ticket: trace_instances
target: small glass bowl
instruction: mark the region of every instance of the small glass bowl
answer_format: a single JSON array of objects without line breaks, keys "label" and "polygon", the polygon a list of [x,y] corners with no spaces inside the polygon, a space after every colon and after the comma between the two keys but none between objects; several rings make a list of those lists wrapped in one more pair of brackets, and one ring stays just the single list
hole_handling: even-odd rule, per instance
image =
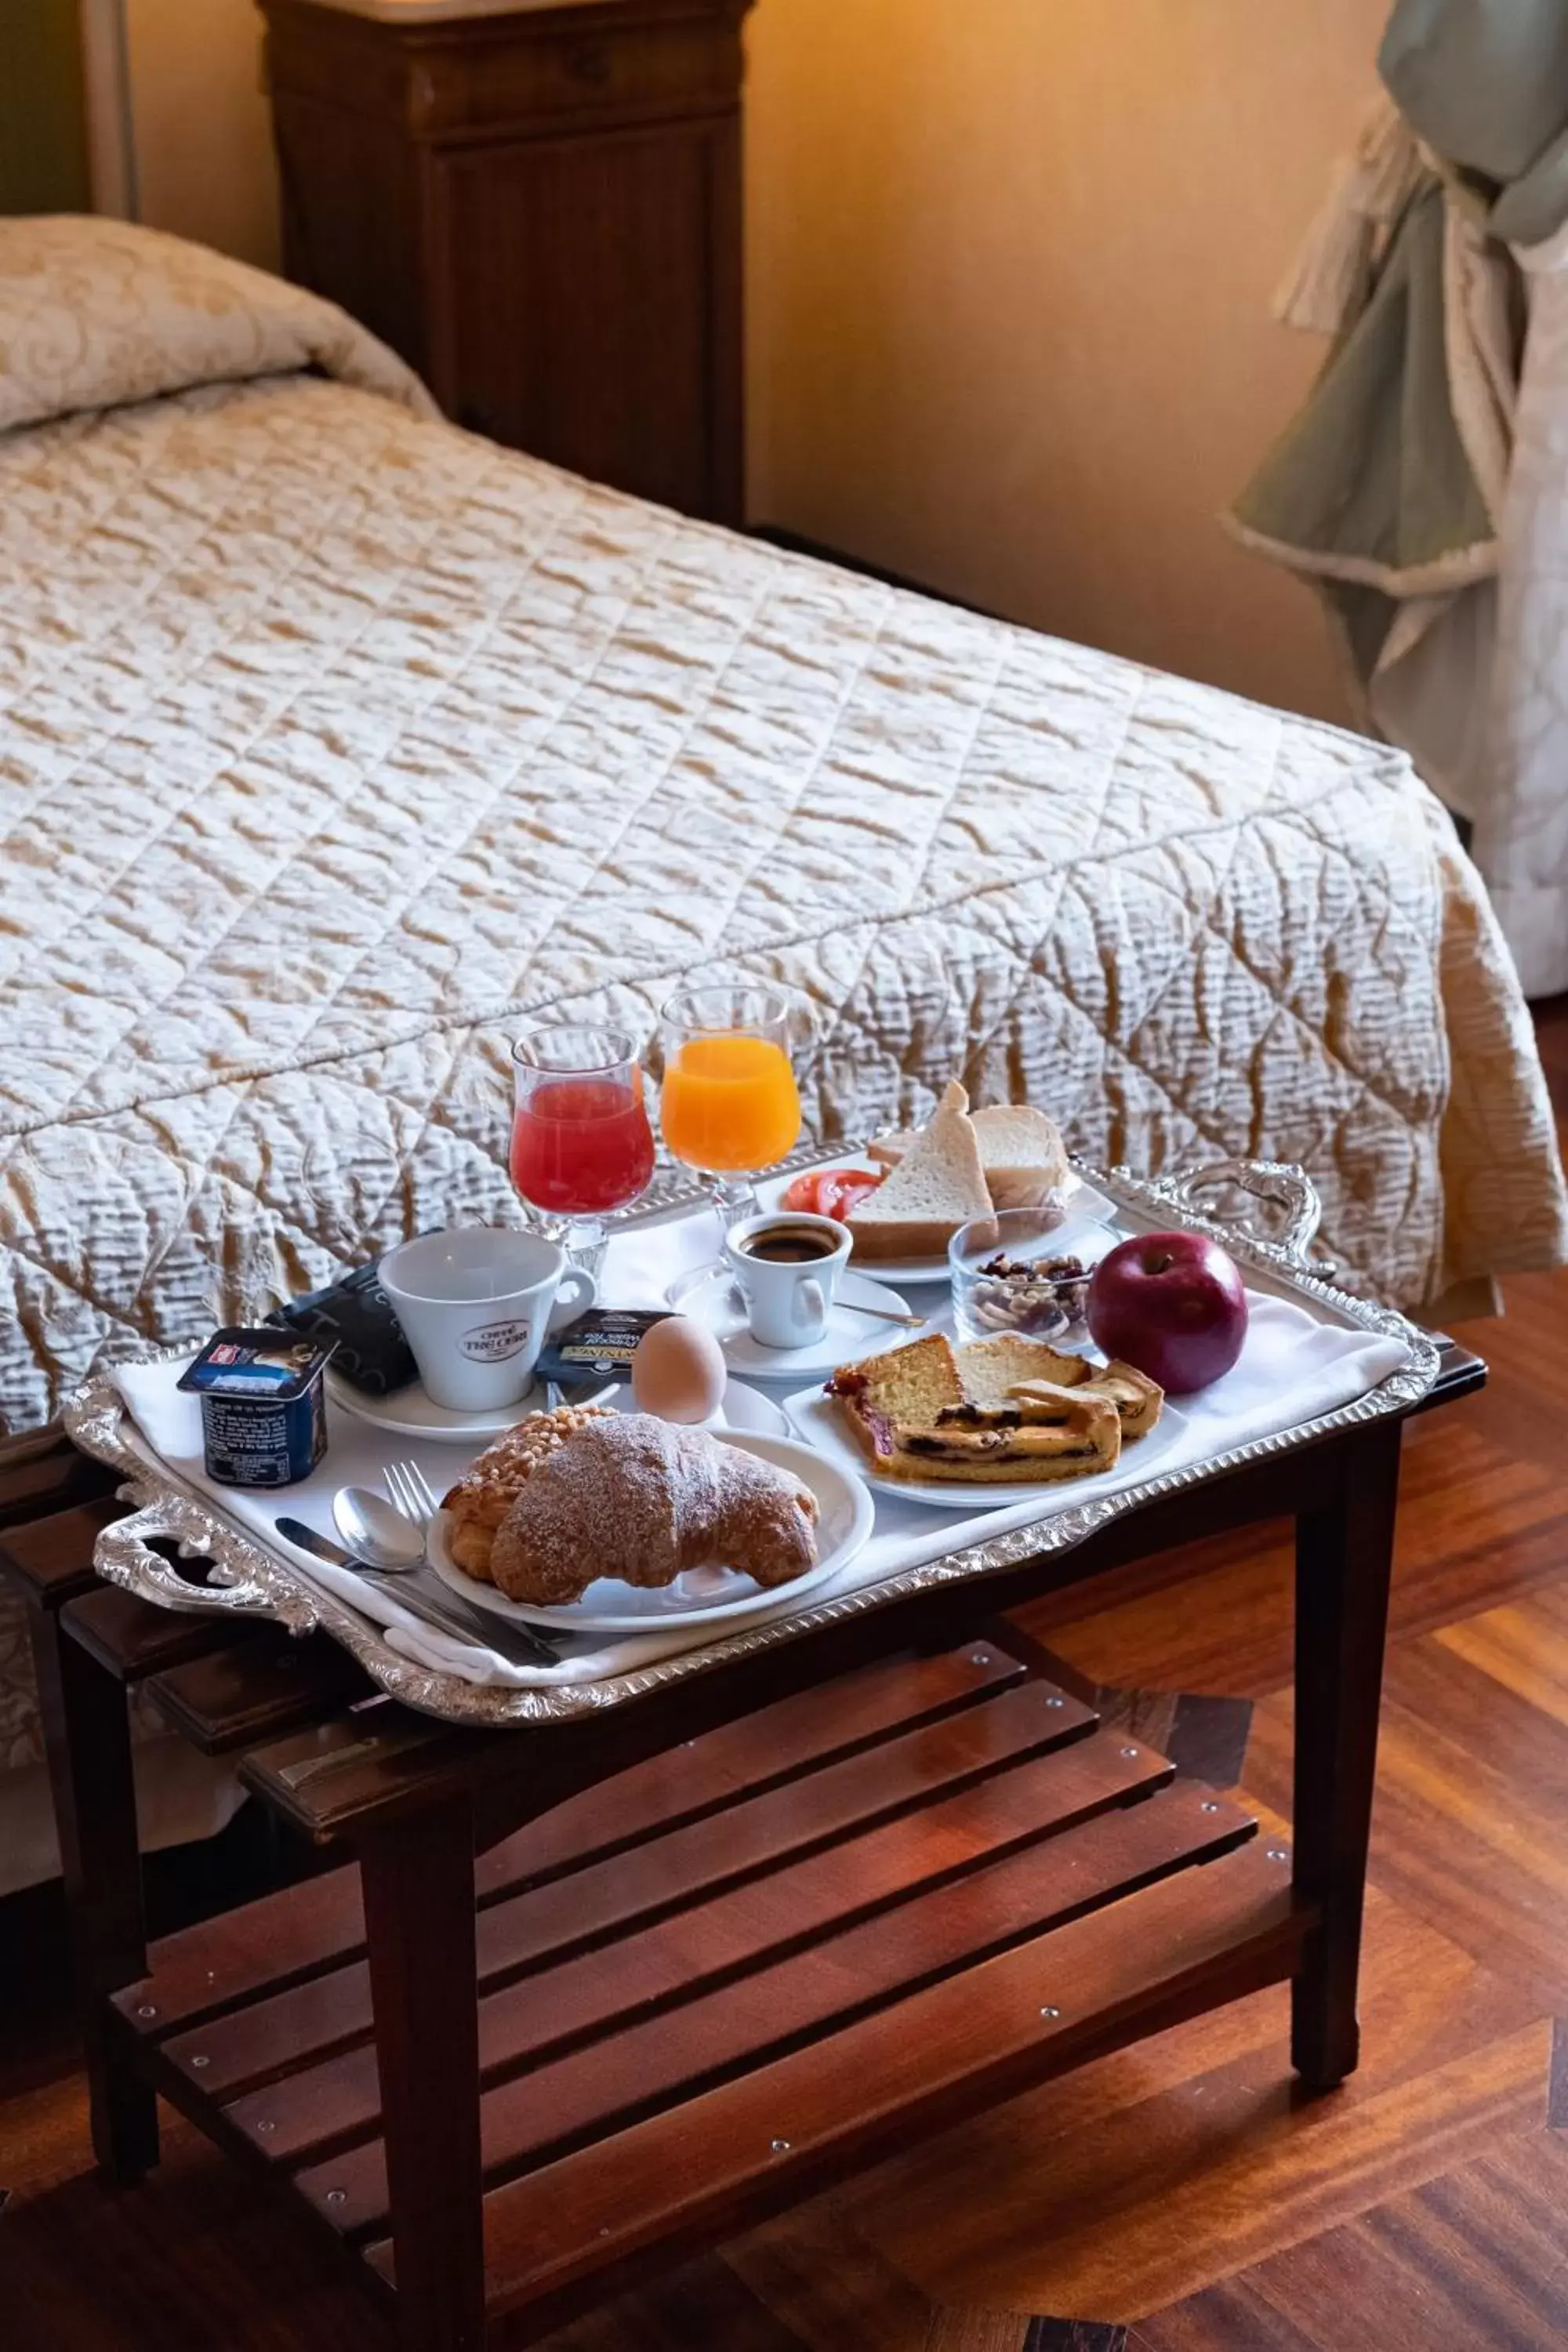
[{"label": "small glass bowl", "polygon": [[961,1342],[982,1341],[1010,1332],[1043,1342],[1068,1353],[1089,1352],[1092,1347],[1086,1319],[1089,1283],[1095,1265],[1116,1242],[1110,1227],[1076,1225],[1065,1248],[1047,1214],[1037,1210],[1013,1210],[973,1221],[954,1235],[948,1248],[955,1328]]}]

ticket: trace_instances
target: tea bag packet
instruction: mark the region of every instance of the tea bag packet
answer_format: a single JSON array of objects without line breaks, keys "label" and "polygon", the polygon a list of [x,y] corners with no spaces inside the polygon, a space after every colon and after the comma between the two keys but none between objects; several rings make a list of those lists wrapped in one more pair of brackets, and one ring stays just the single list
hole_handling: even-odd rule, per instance
[{"label": "tea bag packet", "polygon": [[560,1328],[548,1339],[536,1363],[538,1379],[573,1384],[593,1379],[626,1379],[638,1343],[651,1326],[668,1319],[669,1310],[636,1310],[600,1307],[592,1308]]},{"label": "tea bag packet", "polygon": [[266,1318],[266,1322],[310,1337],[332,1349],[332,1370],[356,1389],[369,1395],[385,1396],[412,1383],[417,1377],[416,1366],[393,1307],[379,1281],[379,1259],[355,1269],[318,1292],[286,1302]]}]

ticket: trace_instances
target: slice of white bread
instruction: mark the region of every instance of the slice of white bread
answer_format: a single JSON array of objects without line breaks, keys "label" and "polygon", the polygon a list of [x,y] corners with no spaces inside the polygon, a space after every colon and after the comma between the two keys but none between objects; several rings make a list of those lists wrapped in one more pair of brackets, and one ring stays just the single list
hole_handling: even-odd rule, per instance
[{"label": "slice of white bread", "polygon": [[991,1212],[991,1201],[973,1126],[967,1113],[967,1097],[962,1087],[950,1083],[931,1120],[874,1193],[859,1204],[847,1220],[858,1261],[883,1261],[940,1256],[959,1227]]},{"label": "slice of white bread", "polygon": [[867,1147],[866,1157],[887,1168],[896,1167],[920,1138],[921,1130],[910,1129],[875,1137]]},{"label": "slice of white bread", "polygon": [[[994,1209],[1038,1208],[1065,1194],[1071,1172],[1059,1130],[1050,1118],[1028,1106],[998,1105],[971,1114],[990,1200]],[[868,1157],[890,1169],[900,1166],[921,1139],[921,1130],[909,1129],[874,1139],[868,1148]]]},{"label": "slice of white bread", "polygon": [[974,1113],[973,1118],[991,1201],[995,1210],[1038,1209],[1055,1202],[1064,1205],[1070,1171],[1061,1136],[1053,1119],[1028,1106],[994,1106]]}]

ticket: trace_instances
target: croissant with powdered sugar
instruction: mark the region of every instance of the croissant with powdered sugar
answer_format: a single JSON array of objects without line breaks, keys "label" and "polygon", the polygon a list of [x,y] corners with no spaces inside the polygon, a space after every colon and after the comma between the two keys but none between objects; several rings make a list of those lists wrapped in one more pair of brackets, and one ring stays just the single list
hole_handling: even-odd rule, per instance
[{"label": "croissant with powdered sugar", "polygon": [[816,1497],[795,1475],[694,1428],[675,1427],[647,1415],[616,1415],[584,1425],[535,1467],[495,1534],[489,1565],[496,1588],[515,1601],[540,1606],[570,1605],[601,1577],[643,1587],[664,1587],[687,1570],[719,1565],[749,1576],[764,1589],[785,1584],[816,1564]]}]

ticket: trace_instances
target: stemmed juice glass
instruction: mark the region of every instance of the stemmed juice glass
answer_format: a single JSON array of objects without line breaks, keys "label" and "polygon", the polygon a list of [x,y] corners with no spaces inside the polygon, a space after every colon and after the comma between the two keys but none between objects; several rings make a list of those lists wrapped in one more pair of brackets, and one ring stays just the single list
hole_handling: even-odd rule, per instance
[{"label": "stemmed juice glass", "polygon": [[576,1263],[594,1267],[605,1244],[604,1216],[638,1200],[651,1180],[656,1156],[635,1040],[627,1032],[590,1025],[539,1025],[518,1038],[513,1049],[515,1103],[510,1164],[512,1183],[526,1204],[559,1223],[560,1239]]},{"label": "stemmed juice glass", "polygon": [[811,1024],[810,1006],[794,991],[764,983],[700,985],[679,992],[667,1003],[662,1014],[665,1066],[660,1104],[662,1133],[671,1157],[709,1179],[725,1230],[755,1210],[753,1176],[785,1158],[799,1139],[803,1115],[791,1057],[793,1042]]}]

